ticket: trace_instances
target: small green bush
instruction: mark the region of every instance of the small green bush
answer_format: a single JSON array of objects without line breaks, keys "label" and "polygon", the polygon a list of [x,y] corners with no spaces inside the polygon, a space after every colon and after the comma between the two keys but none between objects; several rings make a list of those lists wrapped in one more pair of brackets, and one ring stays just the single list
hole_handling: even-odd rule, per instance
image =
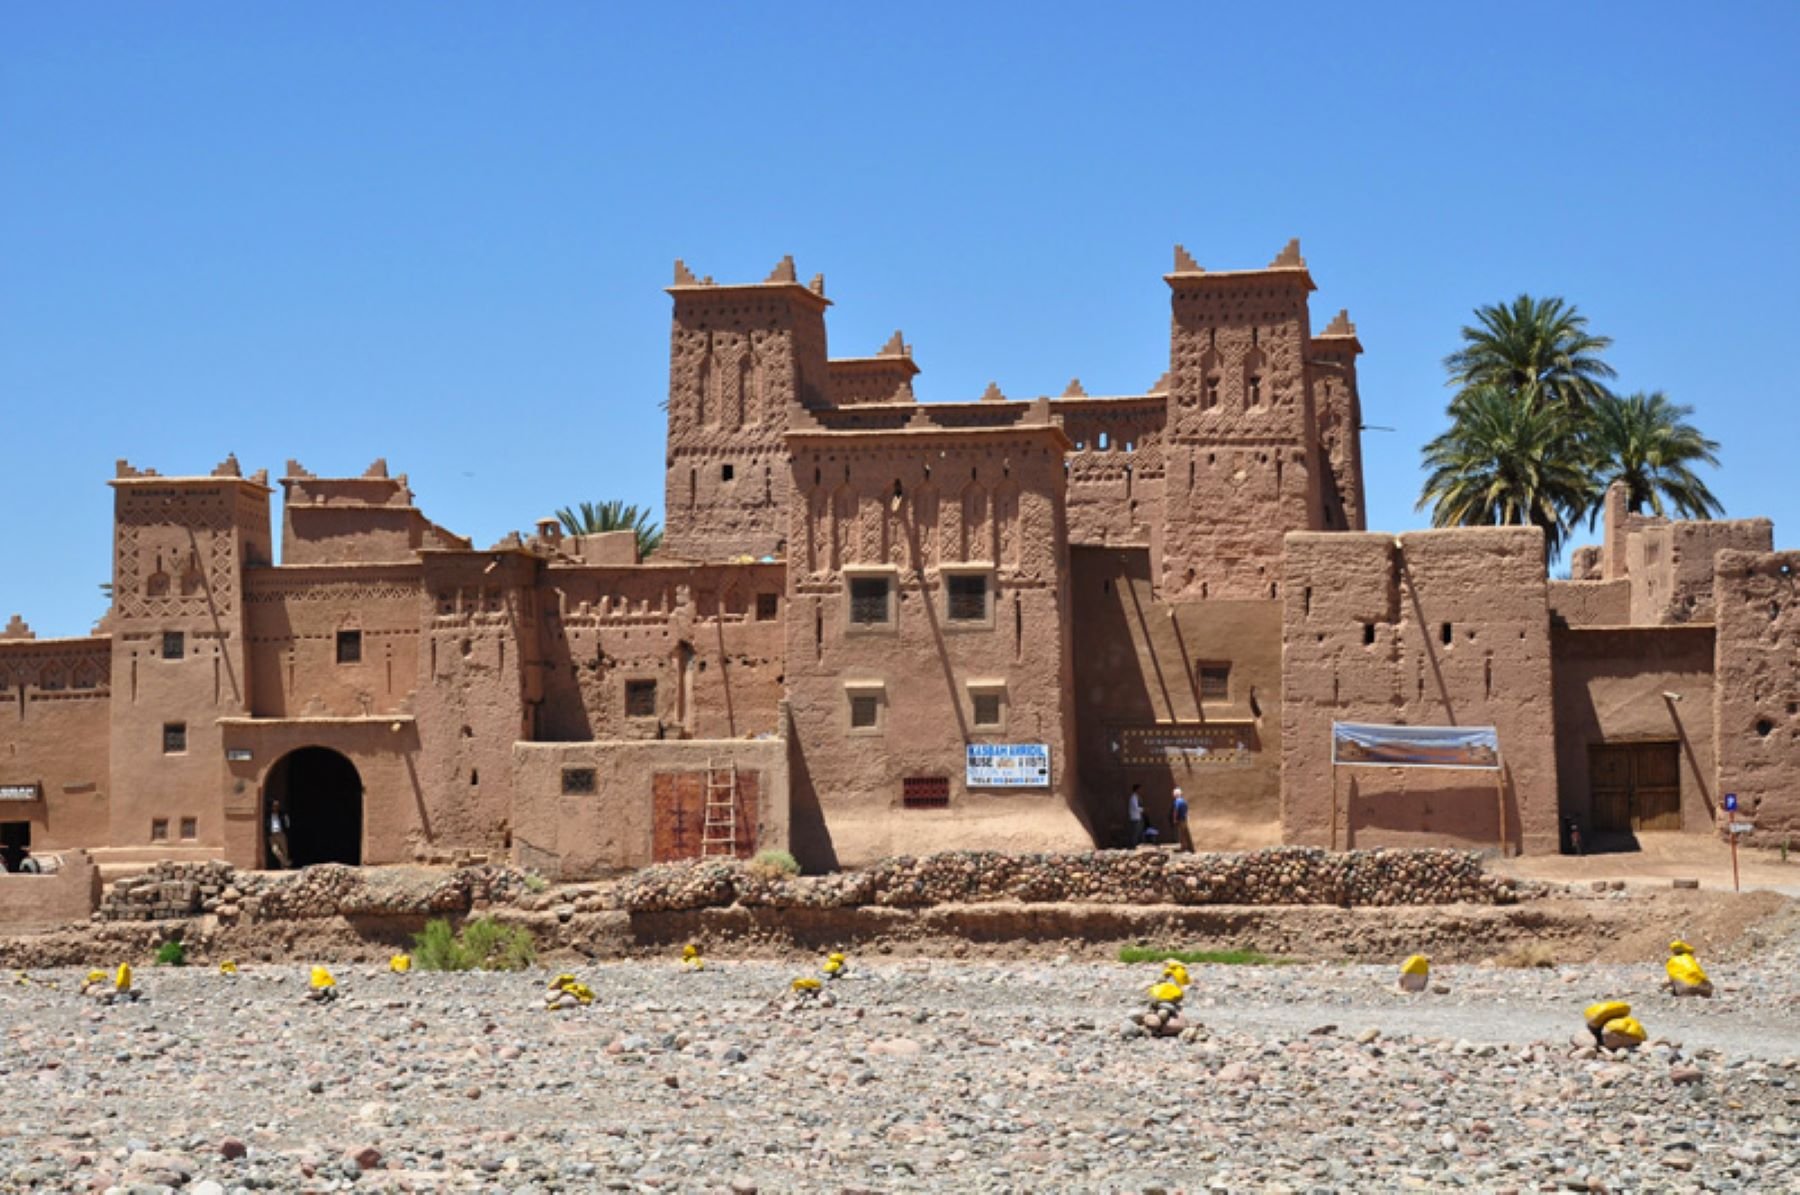
[{"label": "small green bush", "polygon": [[783,875],[791,876],[800,874],[800,866],[792,854],[786,851],[770,849],[759,852],[751,861],[750,866],[753,870],[769,876]]},{"label": "small green bush", "polygon": [[158,948],[155,958],[156,965],[177,966],[184,966],[186,961],[185,956],[185,948],[182,942],[178,940],[171,940],[164,943]]},{"label": "small green bush", "polygon": [[413,955],[415,966],[422,970],[441,971],[514,971],[526,969],[535,961],[535,941],[530,932],[522,927],[504,926],[490,918],[479,918],[466,924],[460,934],[453,930],[448,920],[436,919],[428,922],[424,930],[415,936]]},{"label": "small green bush", "polygon": [[1171,959],[1186,964],[1269,966],[1291,965],[1294,961],[1246,949],[1222,950],[1182,950],[1135,946],[1125,946],[1119,952],[1120,961],[1126,963],[1161,963]]},{"label": "small green bush", "polygon": [[545,891],[549,886],[549,881],[542,875],[536,872],[528,872],[524,878],[524,886],[528,892],[535,894]]}]

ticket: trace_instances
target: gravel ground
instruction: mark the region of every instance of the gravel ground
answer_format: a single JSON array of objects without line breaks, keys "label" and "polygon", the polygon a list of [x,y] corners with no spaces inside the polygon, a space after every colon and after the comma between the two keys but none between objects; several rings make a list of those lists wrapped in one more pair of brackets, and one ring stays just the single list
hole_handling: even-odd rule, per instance
[{"label": "gravel ground", "polygon": [[[1196,967],[1187,1011],[1205,1030],[1198,1042],[1127,1037],[1123,1031],[1156,967],[1068,962],[852,961],[852,975],[826,987],[831,1000],[794,1008],[786,986],[803,965],[714,959],[698,974],[665,962],[589,964],[577,972],[597,993],[592,1007],[551,1014],[541,1007],[546,974],[395,975],[363,965],[336,968],[342,998],[327,1006],[305,1002],[305,966],[247,966],[235,978],[200,969],[141,969],[142,1002],[101,1007],[75,994],[76,971],[32,972],[33,984],[0,987],[0,1071],[9,1076],[0,1131],[0,1189],[67,1191],[592,1190],[877,1191],[1800,1190],[1800,950],[1786,943],[1716,971],[1717,999],[1679,1001],[1658,992],[1661,966],[1572,966],[1548,971],[1446,966],[1433,975],[1447,992],[1399,995],[1393,969],[1361,966]],[[1602,996],[1629,999],[1653,1041],[1629,1059],[1576,1049],[1582,1006]]]}]

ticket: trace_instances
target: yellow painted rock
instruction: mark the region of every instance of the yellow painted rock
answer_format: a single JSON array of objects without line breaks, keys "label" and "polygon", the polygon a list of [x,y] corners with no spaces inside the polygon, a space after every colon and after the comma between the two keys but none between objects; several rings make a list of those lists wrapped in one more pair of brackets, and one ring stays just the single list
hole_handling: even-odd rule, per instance
[{"label": "yellow painted rock", "polygon": [[684,961],[700,958],[700,952],[698,948],[695,944],[690,943],[685,945],[682,950],[682,957]]},{"label": "yellow painted rock", "polygon": [[1152,1000],[1158,1003],[1165,1003],[1176,1004],[1181,1002],[1183,995],[1183,990],[1178,984],[1165,981],[1152,985],[1149,989],[1149,994]]},{"label": "yellow painted rock", "polygon": [[[1671,990],[1676,996],[1691,995],[1710,997],[1713,992],[1713,984],[1689,949],[1672,953],[1665,966]],[[1670,947],[1686,946],[1679,942]]]},{"label": "yellow painted rock", "polygon": [[1627,1016],[1621,1016],[1606,1022],[1601,1031],[1602,1045],[1610,1049],[1632,1049],[1642,1044],[1646,1039],[1647,1035],[1641,1024],[1634,1018]]},{"label": "yellow painted rock", "polygon": [[1607,1023],[1614,1020],[1628,1017],[1631,1011],[1629,1003],[1621,1001],[1604,1001],[1588,1006],[1584,1013],[1584,1019],[1588,1028],[1596,1033],[1600,1032]]},{"label": "yellow painted rock", "polygon": [[1189,986],[1190,981],[1189,975],[1185,967],[1180,961],[1171,959],[1165,963],[1163,974],[1167,980],[1183,987]]},{"label": "yellow painted rock", "polygon": [[577,982],[574,975],[567,973],[561,973],[550,980],[547,986],[550,989],[560,989],[565,986]]},{"label": "yellow painted rock", "polygon": [[114,987],[117,992],[123,993],[131,991],[133,978],[132,969],[129,963],[123,963],[118,967],[114,980]]},{"label": "yellow painted rock", "polygon": [[314,990],[328,990],[336,987],[336,980],[326,967],[314,965],[311,969],[309,986]]},{"label": "yellow painted rock", "polygon": [[791,988],[797,992],[816,992],[822,987],[821,981],[813,977],[808,976],[797,978],[791,982]]},{"label": "yellow painted rock", "polygon": [[1428,958],[1421,954],[1414,954],[1403,961],[1400,972],[1399,985],[1402,990],[1410,992],[1423,991],[1428,986],[1430,966]]},{"label": "yellow painted rock", "polygon": [[390,957],[390,971],[397,974],[403,974],[411,971],[412,961],[409,954],[401,953]]},{"label": "yellow painted rock", "polygon": [[238,970],[237,964],[231,960],[225,960],[220,963],[219,968],[221,975],[230,976],[237,974]]}]

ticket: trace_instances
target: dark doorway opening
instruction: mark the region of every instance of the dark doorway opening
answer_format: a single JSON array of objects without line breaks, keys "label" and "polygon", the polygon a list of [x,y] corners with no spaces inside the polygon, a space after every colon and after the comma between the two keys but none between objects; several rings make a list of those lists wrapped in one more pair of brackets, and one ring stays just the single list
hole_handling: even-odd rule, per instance
[{"label": "dark doorway opening", "polygon": [[295,868],[326,862],[360,865],[363,824],[363,785],[355,766],[341,753],[322,747],[306,747],[288,754],[273,767],[265,784],[262,815],[264,867],[283,867],[273,836],[272,811],[286,815],[273,821],[285,826],[288,861]]},{"label": "dark doorway opening", "polygon": [[18,871],[29,850],[31,839],[31,823],[27,821],[0,822],[0,869],[9,872]]}]

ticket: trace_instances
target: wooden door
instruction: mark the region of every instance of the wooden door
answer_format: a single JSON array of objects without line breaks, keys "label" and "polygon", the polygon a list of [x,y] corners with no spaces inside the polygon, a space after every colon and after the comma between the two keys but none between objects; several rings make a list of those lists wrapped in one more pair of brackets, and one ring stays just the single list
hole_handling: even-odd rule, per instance
[{"label": "wooden door", "polygon": [[1668,742],[1590,745],[1590,791],[1593,831],[1681,830],[1679,743]]},{"label": "wooden door", "polygon": [[1633,787],[1632,800],[1633,828],[1641,830],[1678,830],[1682,828],[1680,798],[1680,760],[1678,742],[1637,743],[1633,749]]},{"label": "wooden door", "polygon": [[655,773],[653,777],[653,861],[659,863],[700,857],[704,826],[705,782],[703,773],[683,772],[679,773]]}]

